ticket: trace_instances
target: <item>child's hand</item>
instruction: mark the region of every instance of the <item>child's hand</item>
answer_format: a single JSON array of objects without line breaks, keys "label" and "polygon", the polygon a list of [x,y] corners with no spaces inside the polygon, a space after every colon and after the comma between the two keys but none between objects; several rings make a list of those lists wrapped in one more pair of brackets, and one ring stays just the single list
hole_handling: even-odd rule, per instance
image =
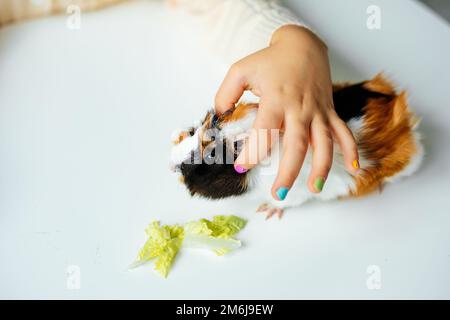
[{"label": "child's hand", "polygon": [[[216,95],[216,111],[221,114],[234,106],[245,90],[250,90],[260,98],[260,106],[253,128],[258,129],[285,129],[283,144],[284,146],[278,173],[272,188],[272,194],[275,199],[283,200],[297,177],[302,166],[309,142],[313,149],[313,163],[308,182],[309,189],[313,192],[321,192],[332,164],[333,152],[333,138],[339,143],[344,155],[345,164],[349,172],[356,173],[359,167],[357,147],[351,132],[335,112],[333,104],[331,78],[326,45],[309,30],[298,26],[288,25],[280,28],[274,33],[269,47],[248,56],[234,64],[229,71]],[[256,155],[257,162],[261,161],[268,152],[262,143],[258,151],[257,134],[251,136],[235,162],[235,170],[242,173],[257,164],[251,163],[243,156],[249,152]]]}]

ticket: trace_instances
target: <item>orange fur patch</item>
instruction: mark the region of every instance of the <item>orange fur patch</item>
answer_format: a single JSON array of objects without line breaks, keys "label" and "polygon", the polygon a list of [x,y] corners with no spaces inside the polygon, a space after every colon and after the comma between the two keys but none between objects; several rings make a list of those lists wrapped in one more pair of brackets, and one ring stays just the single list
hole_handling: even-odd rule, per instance
[{"label": "orange fur patch", "polygon": [[395,91],[391,84],[379,75],[371,81],[367,82],[364,86],[370,90],[392,95],[392,97],[387,97],[370,99],[365,109],[364,123],[359,137],[358,148],[360,152],[371,164],[369,168],[364,168],[361,173],[355,177],[356,189],[349,194],[352,196],[358,196],[367,194],[382,187],[383,181],[387,178],[391,177],[403,170],[410,162],[417,151],[416,141],[412,129],[417,124],[417,119],[409,110],[405,91],[396,96]]},{"label": "orange fur patch", "polygon": [[395,95],[396,93],[393,84],[385,78],[384,78],[382,74],[380,73],[375,76],[372,80],[366,82],[364,85],[365,88],[374,92],[377,92],[388,95]]},{"label": "orange fur patch", "polygon": [[209,128],[211,125],[212,120],[212,116],[210,112],[208,112],[204,119],[202,123],[202,127],[205,128]]},{"label": "orange fur patch", "polygon": [[232,113],[225,113],[221,118],[221,122],[225,123],[228,122],[236,121],[243,118],[252,110],[258,108],[258,104],[254,103],[239,103],[235,108]]},{"label": "orange fur patch", "polygon": [[189,132],[185,131],[184,131],[180,133],[175,140],[172,141],[174,145],[176,145],[182,142],[185,138],[189,136]]}]

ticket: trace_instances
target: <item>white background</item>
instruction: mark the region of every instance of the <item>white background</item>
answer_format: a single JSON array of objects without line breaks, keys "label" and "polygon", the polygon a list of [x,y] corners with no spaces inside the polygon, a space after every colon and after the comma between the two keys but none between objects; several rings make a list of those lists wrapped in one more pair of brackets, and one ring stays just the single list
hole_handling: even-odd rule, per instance
[{"label": "white background", "polygon": [[[426,8],[413,0],[288,1],[290,7],[314,28],[330,45],[334,80],[363,80],[383,70],[402,88],[408,90],[411,105],[423,119],[421,127],[427,154],[423,167],[416,175],[386,188],[384,192],[363,199],[308,204],[287,212],[283,220],[266,221],[253,212],[259,203],[254,199],[234,199],[218,202],[190,198],[185,189],[168,170],[169,141],[172,129],[190,124],[212,106],[214,94],[226,70],[217,60],[193,43],[177,16],[160,3],[140,1],[82,16],[82,30],[68,30],[65,16],[23,23],[0,30],[0,298],[7,298],[396,298],[450,298],[450,177],[449,173],[450,67],[450,27]],[[164,279],[153,272],[151,265],[130,272],[126,269],[145,240],[144,229],[151,220],[158,219],[165,223],[180,223],[216,214],[235,214],[249,218],[248,227],[238,236],[245,243],[243,248],[225,257],[217,257],[209,252],[187,251],[181,253],[168,278]],[[382,29],[377,31],[368,30],[366,8],[371,4],[378,4],[382,11]],[[71,265],[80,266],[81,289],[67,289],[67,268]],[[377,265],[381,271],[381,290],[369,290],[367,267]]]}]

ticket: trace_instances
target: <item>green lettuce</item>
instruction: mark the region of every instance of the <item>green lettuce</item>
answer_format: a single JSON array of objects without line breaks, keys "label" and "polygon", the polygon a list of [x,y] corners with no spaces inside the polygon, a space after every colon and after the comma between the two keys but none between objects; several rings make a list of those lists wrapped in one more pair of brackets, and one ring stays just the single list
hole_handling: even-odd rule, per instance
[{"label": "green lettuce", "polygon": [[231,237],[245,227],[247,221],[236,216],[214,216],[212,221],[206,219],[202,219],[198,221],[187,223],[184,228],[185,236],[183,246],[193,248],[208,248],[214,251],[218,255],[223,255],[232,250],[239,248],[242,245],[240,241]]},{"label": "green lettuce", "polygon": [[187,223],[184,227],[177,225],[167,225],[161,226],[159,221],[154,221],[146,228],[146,232],[148,239],[139,252],[137,257],[129,268],[134,268],[155,259],[155,270],[159,272],[163,277],[167,276],[177,254],[182,247],[193,248],[206,248],[211,250],[218,255],[223,255],[241,246],[241,242],[233,238],[234,235],[244,228],[246,224],[246,220],[233,215],[227,216],[218,215],[220,216],[214,216],[212,220],[202,219],[201,220]]},{"label": "green lettuce", "polygon": [[171,225],[160,226],[159,221],[154,221],[145,230],[149,238],[139,252],[137,257],[130,267],[131,268],[137,267],[151,260],[156,258],[155,265],[155,270],[159,272],[163,277],[167,277],[170,268],[183,242],[183,228],[177,225]]}]

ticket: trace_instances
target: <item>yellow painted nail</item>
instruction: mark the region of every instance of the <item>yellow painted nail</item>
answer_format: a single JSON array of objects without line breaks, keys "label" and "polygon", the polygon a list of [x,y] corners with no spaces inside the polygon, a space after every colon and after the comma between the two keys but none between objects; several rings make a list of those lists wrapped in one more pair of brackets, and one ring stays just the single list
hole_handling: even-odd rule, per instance
[{"label": "yellow painted nail", "polygon": [[360,168],[359,161],[358,160],[354,160],[352,163],[352,165],[355,169],[359,169]]}]

